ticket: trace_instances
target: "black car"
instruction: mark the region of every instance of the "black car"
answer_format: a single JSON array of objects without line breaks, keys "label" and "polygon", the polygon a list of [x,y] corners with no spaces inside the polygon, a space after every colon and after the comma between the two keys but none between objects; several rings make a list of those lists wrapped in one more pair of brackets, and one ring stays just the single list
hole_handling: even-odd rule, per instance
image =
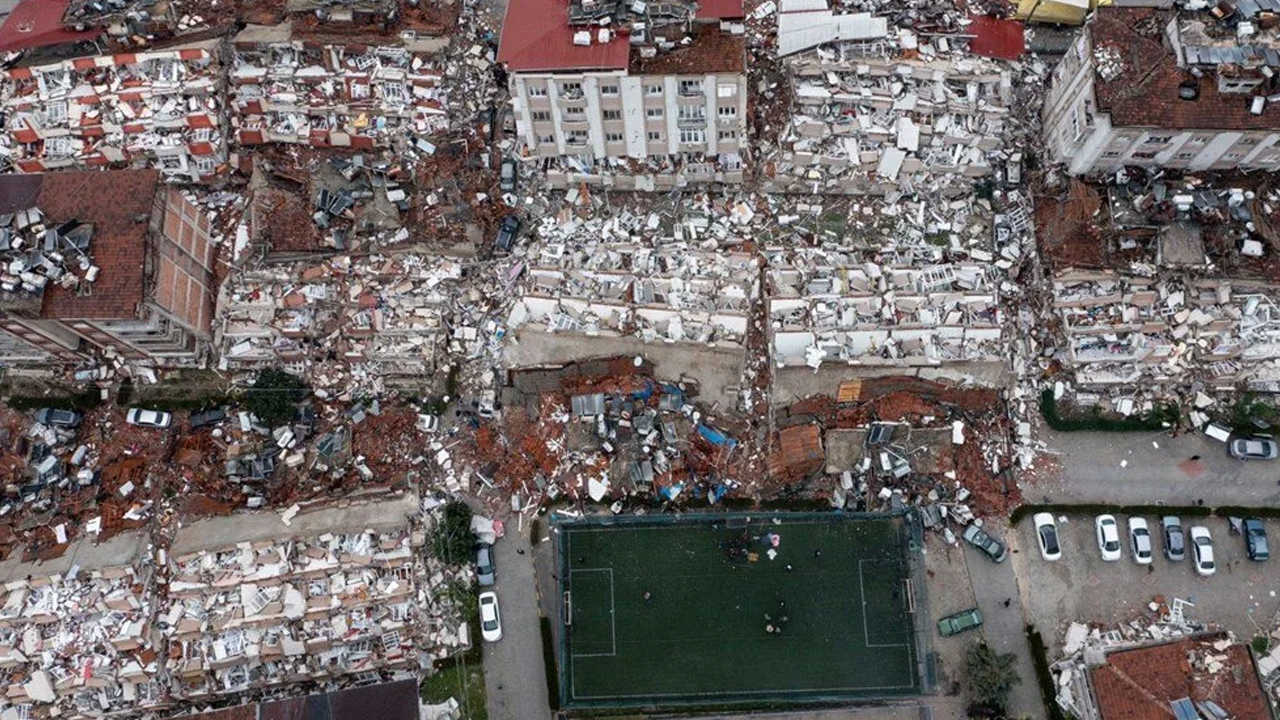
[{"label": "black car", "polygon": [[216,408],[192,413],[189,419],[189,427],[193,430],[215,425],[224,421],[228,417],[226,411]]},{"label": "black car", "polygon": [[35,417],[36,422],[48,426],[53,427],[74,428],[79,426],[82,421],[82,416],[78,413],[69,410],[50,408],[42,408],[36,412]]},{"label": "black car", "polygon": [[1249,518],[1244,520],[1243,526],[1247,552],[1249,559],[1255,561],[1264,561],[1270,558],[1264,522],[1259,518]]},{"label": "black car", "polygon": [[522,224],[519,218],[514,215],[508,215],[501,223],[495,243],[497,248],[505,252],[509,252],[514,245]]}]

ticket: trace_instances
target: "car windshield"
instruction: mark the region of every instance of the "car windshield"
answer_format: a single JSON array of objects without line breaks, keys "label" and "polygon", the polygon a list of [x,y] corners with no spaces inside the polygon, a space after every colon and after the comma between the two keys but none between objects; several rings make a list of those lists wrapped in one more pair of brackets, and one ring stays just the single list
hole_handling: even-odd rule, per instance
[{"label": "car windshield", "polygon": [[1118,541],[1107,541],[1104,545],[1105,549],[1109,551],[1114,551],[1119,549],[1119,545]]},{"label": "car windshield", "polygon": [[486,630],[493,630],[497,629],[498,625],[497,620],[485,620],[482,627]]},{"label": "car windshield", "polygon": [[1196,544],[1203,547],[1208,547],[1211,543],[1210,537],[1202,536],[1195,539]]},{"label": "car windshield", "polygon": [[1057,552],[1058,548],[1056,533],[1053,527],[1049,526],[1045,526],[1040,529],[1040,534],[1041,540],[1046,550],[1051,553]]}]

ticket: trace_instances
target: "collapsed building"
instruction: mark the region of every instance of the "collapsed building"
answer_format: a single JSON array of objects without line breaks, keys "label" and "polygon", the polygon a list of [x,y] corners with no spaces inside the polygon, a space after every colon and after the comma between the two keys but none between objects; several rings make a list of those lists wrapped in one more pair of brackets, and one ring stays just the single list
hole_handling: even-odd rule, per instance
[{"label": "collapsed building", "polygon": [[[1010,70],[1006,65],[971,53],[963,40],[952,34],[924,34],[908,28],[889,28],[886,18],[866,13],[832,14],[824,0],[782,0],[777,13],[778,52],[790,85],[792,104],[773,153],[765,157],[764,187],[770,191],[815,193],[884,194],[897,191],[940,190],[952,195],[970,193],[973,182],[999,171],[1009,154],[1003,150],[1014,95]],[[1021,26],[1017,23],[982,18],[983,26],[1007,22],[1016,29],[1016,44],[1004,56],[1016,58],[1022,51]]]},{"label": "collapsed building", "polygon": [[233,38],[234,61],[229,73],[233,131],[241,148],[270,143],[294,143],[319,148],[385,149],[403,152],[409,145],[434,152],[427,139],[448,127],[442,71],[431,59],[440,42],[412,39],[400,45],[336,44],[294,38],[289,25],[248,27]]},{"label": "collapsed building", "polygon": [[554,188],[586,183],[611,185],[625,190],[665,190],[688,183],[741,182],[746,133],[747,93],[741,3],[730,0],[652,4],[584,0],[572,2],[566,19],[564,5],[553,0],[532,0],[509,4],[497,58],[507,69],[521,154],[548,163],[547,182]]},{"label": "collapsed building", "polygon": [[160,169],[168,180],[188,182],[208,181],[225,168],[227,154],[221,113],[221,66],[216,57],[217,39],[169,49],[79,58],[47,64],[15,67],[0,71],[0,108],[10,117],[0,133],[0,156],[14,171],[30,173],[69,168],[148,167]]},{"label": "collapsed building", "polygon": [[52,359],[75,361],[100,355],[110,358],[145,361],[158,366],[195,366],[207,361],[215,297],[214,260],[218,238],[207,213],[193,195],[163,186],[157,170],[118,170],[0,176],[0,245],[6,264],[0,280],[0,355],[7,363],[41,365]]},{"label": "collapsed building", "polygon": [[1052,159],[1076,175],[1100,175],[1126,166],[1165,167],[1195,171],[1237,169],[1280,170],[1280,109],[1275,101],[1280,65],[1280,36],[1275,28],[1276,7],[1250,0],[1218,7],[1206,5],[1200,11],[1126,7],[1100,8],[1054,71],[1042,111],[1044,142]]}]

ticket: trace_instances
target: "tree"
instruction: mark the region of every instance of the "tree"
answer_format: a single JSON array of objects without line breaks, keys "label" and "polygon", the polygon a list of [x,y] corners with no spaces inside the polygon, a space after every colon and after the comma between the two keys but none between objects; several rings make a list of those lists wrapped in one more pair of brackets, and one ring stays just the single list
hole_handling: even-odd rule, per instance
[{"label": "tree", "polygon": [[985,643],[980,642],[970,647],[967,655],[966,672],[971,703],[971,712],[976,709],[985,708],[996,711],[1000,715],[1006,715],[1009,695],[1013,687],[1023,682],[1015,669],[1016,657],[1013,653],[998,654]]},{"label": "tree", "polygon": [[471,528],[472,511],[464,502],[454,501],[445,505],[439,522],[434,529],[432,544],[434,554],[448,564],[463,564],[471,561],[475,543]]},{"label": "tree", "polygon": [[307,387],[302,380],[279,369],[271,368],[260,371],[252,386],[247,390],[244,399],[244,405],[261,422],[271,428],[287,423],[294,419],[297,413],[297,404],[306,396]]}]

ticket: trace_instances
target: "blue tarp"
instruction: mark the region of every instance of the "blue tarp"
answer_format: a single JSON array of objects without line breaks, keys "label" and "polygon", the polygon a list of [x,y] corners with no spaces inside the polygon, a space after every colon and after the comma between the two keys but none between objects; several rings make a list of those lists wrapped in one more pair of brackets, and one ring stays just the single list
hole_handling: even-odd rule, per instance
[{"label": "blue tarp", "polygon": [[661,488],[659,492],[661,496],[668,500],[673,500],[680,494],[684,486],[683,482],[678,484]]},{"label": "blue tarp", "polygon": [[699,423],[697,426],[698,433],[705,439],[715,445],[729,447],[731,448],[736,447],[737,441],[723,433],[723,432],[705,424]]}]

